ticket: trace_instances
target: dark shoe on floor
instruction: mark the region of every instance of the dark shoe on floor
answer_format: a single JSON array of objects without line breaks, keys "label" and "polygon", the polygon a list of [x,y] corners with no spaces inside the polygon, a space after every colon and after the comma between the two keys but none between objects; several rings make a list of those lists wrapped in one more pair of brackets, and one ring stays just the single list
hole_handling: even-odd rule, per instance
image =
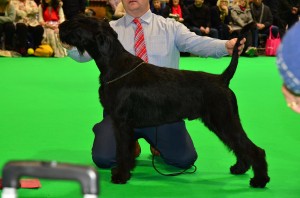
[{"label": "dark shoe on floor", "polygon": [[135,150],[135,156],[136,158],[139,157],[140,153],[141,153],[141,149],[140,145],[138,141],[136,141]]},{"label": "dark shoe on floor", "polygon": [[25,48],[20,48],[16,51],[19,53],[24,57],[28,56],[27,51],[27,49]]},{"label": "dark shoe on floor", "polygon": [[154,148],[155,147],[150,146],[150,150],[152,154],[152,155],[156,156],[160,156],[160,152]]}]

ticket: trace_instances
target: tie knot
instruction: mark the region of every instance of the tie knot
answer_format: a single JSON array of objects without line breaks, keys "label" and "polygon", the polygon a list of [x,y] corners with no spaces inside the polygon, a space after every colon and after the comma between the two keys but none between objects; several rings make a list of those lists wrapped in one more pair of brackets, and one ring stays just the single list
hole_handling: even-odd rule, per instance
[{"label": "tie knot", "polygon": [[135,18],[133,21],[136,25],[140,25],[141,23],[139,18]]}]

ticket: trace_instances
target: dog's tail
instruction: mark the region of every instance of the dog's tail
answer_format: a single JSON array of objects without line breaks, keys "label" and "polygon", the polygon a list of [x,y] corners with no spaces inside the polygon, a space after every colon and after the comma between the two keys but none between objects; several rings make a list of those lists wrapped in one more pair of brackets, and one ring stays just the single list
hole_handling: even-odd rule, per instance
[{"label": "dog's tail", "polygon": [[221,80],[228,86],[236,70],[238,63],[239,55],[238,51],[239,52],[238,48],[240,45],[240,41],[247,36],[247,35],[254,26],[255,28],[255,22],[252,22],[244,26],[240,32],[233,50],[231,61],[229,65],[221,75]]}]

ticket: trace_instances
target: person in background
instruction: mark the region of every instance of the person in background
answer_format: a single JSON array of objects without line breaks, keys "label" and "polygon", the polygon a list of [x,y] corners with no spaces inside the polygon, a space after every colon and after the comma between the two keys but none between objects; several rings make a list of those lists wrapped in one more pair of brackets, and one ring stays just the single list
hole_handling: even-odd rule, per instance
[{"label": "person in background", "polygon": [[122,1],[120,0],[107,0],[106,11],[106,15],[109,20],[114,19],[114,14],[118,4]]},{"label": "person in background", "polygon": [[270,8],[273,18],[273,25],[277,26],[279,30],[280,37],[282,38],[286,30],[286,27],[284,27],[284,23],[282,19],[279,16],[278,9],[279,11],[278,5],[279,7],[279,0],[263,0],[264,5],[268,6]]},{"label": "person in background", "polygon": [[152,3],[153,6],[152,7],[151,11],[155,14],[162,16],[165,18],[167,18],[169,15],[170,7],[169,9],[168,5],[165,5],[165,7],[162,7],[162,5],[161,0],[153,0]]},{"label": "person in background", "polygon": [[[189,52],[202,57],[220,57],[232,54],[236,39],[226,40],[222,40],[199,36],[192,32],[184,25],[172,19],[162,17],[151,13],[149,0],[137,0],[133,2],[129,0],[123,0],[123,4],[126,11],[126,15],[118,20],[110,21],[111,27],[117,32],[119,41],[129,53],[135,54],[134,41],[135,31],[137,27],[136,23],[140,22],[144,33],[147,58],[149,63],[162,67],[166,67],[179,69],[180,52]],[[166,123],[162,125],[135,129],[134,134],[135,139],[144,138],[160,155],[163,160],[168,164],[177,167],[186,169],[191,167],[197,158],[197,154],[190,136],[186,128],[184,120],[179,120],[178,122],[172,123]],[[103,120],[95,125],[93,129],[95,136],[92,149],[92,157],[95,164],[101,168],[110,168],[116,164],[116,144],[111,116],[104,114]],[[69,48],[68,52],[70,57],[80,62],[91,60],[87,53],[80,55],[77,49],[65,46]],[[244,49],[245,38],[243,39],[239,48],[239,54]],[[136,152],[136,156],[139,156],[140,149],[137,141]]]},{"label": "person in background", "polygon": [[123,6],[123,3],[121,2],[120,1],[115,10],[115,12],[113,18],[115,19],[119,19],[120,18],[126,14],[126,12]]},{"label": "person in background", "polygon": [[85,13],[85,10],[87,1],[85,0],[60,0],[63,2],[63,6],[62,6],[64,13],[66,19],[68,20],[72,19],[76,15]]},{"label": "person in background", "polygon": [[[259,37],[255,38],[255,40],[258,40],[258,43],[261,43],[261,47],[265,47],[265,43],[266,39],[268,36],[270,31],[270,27],[271,27],[272,35],[277,36],[277,35],[279,32],[279,30],[277,26],[273,25],[273,16],[271,11],[270,8],[262,3],[262,0],[252,0],[251,4],[250,2],[250,7],[253,19],[256,23],[257,27],[257,31],[259,31],[254,35]],[[259,36],[260,35],[265,35],[265,37],[264,38]]]},{"label": "person in background", "polygon": [[283,81],[282,91],[286,101],[287,105],[295,112],[300,114],[300,69],[299,65],[300,55],[300,41],[299,37],[300,33],[300,22],[298,22],[288,30],[283,38],[282,42],[277,51],[277,63],[279,71]]},{"label": "person in background", "polygon": [[[232,25],[232,33],[234,37],[245,25],[250,23],[254,21],[253,20],[251,12],[249,5],[249,1],[247,0],[238,0],[238,3],[232,7],[231,11]],[[257,56],[257,52],[258,40],[255,38],[258,38],[257,33],[257,28],[253,28],[251,31],[251,34],[248,34],[247,39],[247,41],[245,45],[245,51],[244,55],[251,57]]]},{"label": "person in background", "polygon": [[[0,40],[2,37],[4,44],[5,51],[6,50],[14,50],[13,37],[14,39],[15,32],[15,28],[14,23],[16,14],[15,9],[13,5],[10,0],[0,0]],[[0,41],[1,43],[1,39]]]},{"label": "person in background", "polygon": [[186,24],[186,21],[189,16],[189,14],[188,10],[184,5],[182,1],[183,0],[169,0],[169,7],[170,11],[169,12],[169,16],[170,18],[174,18],[175,20],[184,24]]},{"label": "person in background", "polygon": [[230,1],[229,4],[229,9],[232,9],[232,7],[238,4],[238,0],[228,0]]},{"label": "person in background", "polygon": [[33,48],[34,51],[39,45],[40,45],[43,38],[44,29],[43,28],[39,23],[37,18],[38,12],[38,7],[34,1],[30,0],[16,0],[12,2],[14,6],[16,11],[16,17],[15,21],[16,25],[16,39],[17,37],[16,46],[16,51],[20,53],[22,56],[26,56],[28,48]]},{"label": "person in background", "polygon": [[205,0],[195,0],[194,4],[189,6],[188,8],[189,14],[188,20],[186,22],[187,25],[190,30],[198,35],[203,36],[208,36],[214,38],[218,38],[218,33],[217,29],[211,27],[211,15],[210,8],[207,6],[203,4]]},{"label": "person in background", "polygon": [[298,20],[299,22],[300,4],[300,0],[277,0],[279,1],[278,10],[279,16],[282,21],[284,29],[285,28],[291,28]]},{"label": "person in background", "polygon": [[212,7],[211,10],[211,27],[217,30],[218,32],[218,38],[224,40],[228,40],[232,31],[232,29],[230,25],[231,20],[231,16],[229,8],[229,0],[218,0],[217,3],[217,5]]},{"label": "person in background", "polygon": [[65,19],[64,13],[61,5],[59,1],[60,0],[42,0],[41,4],[39,6],[39,21],[42,26],[43,26],[44,30],[44,38],[43,43],[46,43],[50,45],[53,50],[54,54],[54,57],[63,57],[67,56],[65,48],[62,45],[58,37],[58,33],[59,31],[58,27],[60,23],[62,23]]}]

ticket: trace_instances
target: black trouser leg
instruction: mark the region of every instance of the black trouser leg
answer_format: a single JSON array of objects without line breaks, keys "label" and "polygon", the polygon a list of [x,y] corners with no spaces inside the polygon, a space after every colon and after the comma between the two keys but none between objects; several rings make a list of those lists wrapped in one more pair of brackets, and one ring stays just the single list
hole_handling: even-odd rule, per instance
[{"label": "black trouser leg", "polygon": [[32,46],[35,50],[40,44],[41,46],[41,42],[43,38],[44,29],[43,28],[41,25],[37,25],[39,26],[31,27],[33,26],[28,26],[28,30],[30,34],[32,37],[33,42],[33,46]]},{"label": "black trouser leg", "polygon": [[16,46],[16,50],[23,55],[26,55],[27,53],[27,41],[28,29],[26,24],[22,23],[17,23],[16,26],[16,35],[17,41]]},{"label": "black trouser leg", "polygon": [[12,22],[8,22],[3,24],[3,29],[5,37],[5,49],[8,50],[13,50],[14,48],[14,44],[13,44],[15,32],[15,27],[13,23]]}]

